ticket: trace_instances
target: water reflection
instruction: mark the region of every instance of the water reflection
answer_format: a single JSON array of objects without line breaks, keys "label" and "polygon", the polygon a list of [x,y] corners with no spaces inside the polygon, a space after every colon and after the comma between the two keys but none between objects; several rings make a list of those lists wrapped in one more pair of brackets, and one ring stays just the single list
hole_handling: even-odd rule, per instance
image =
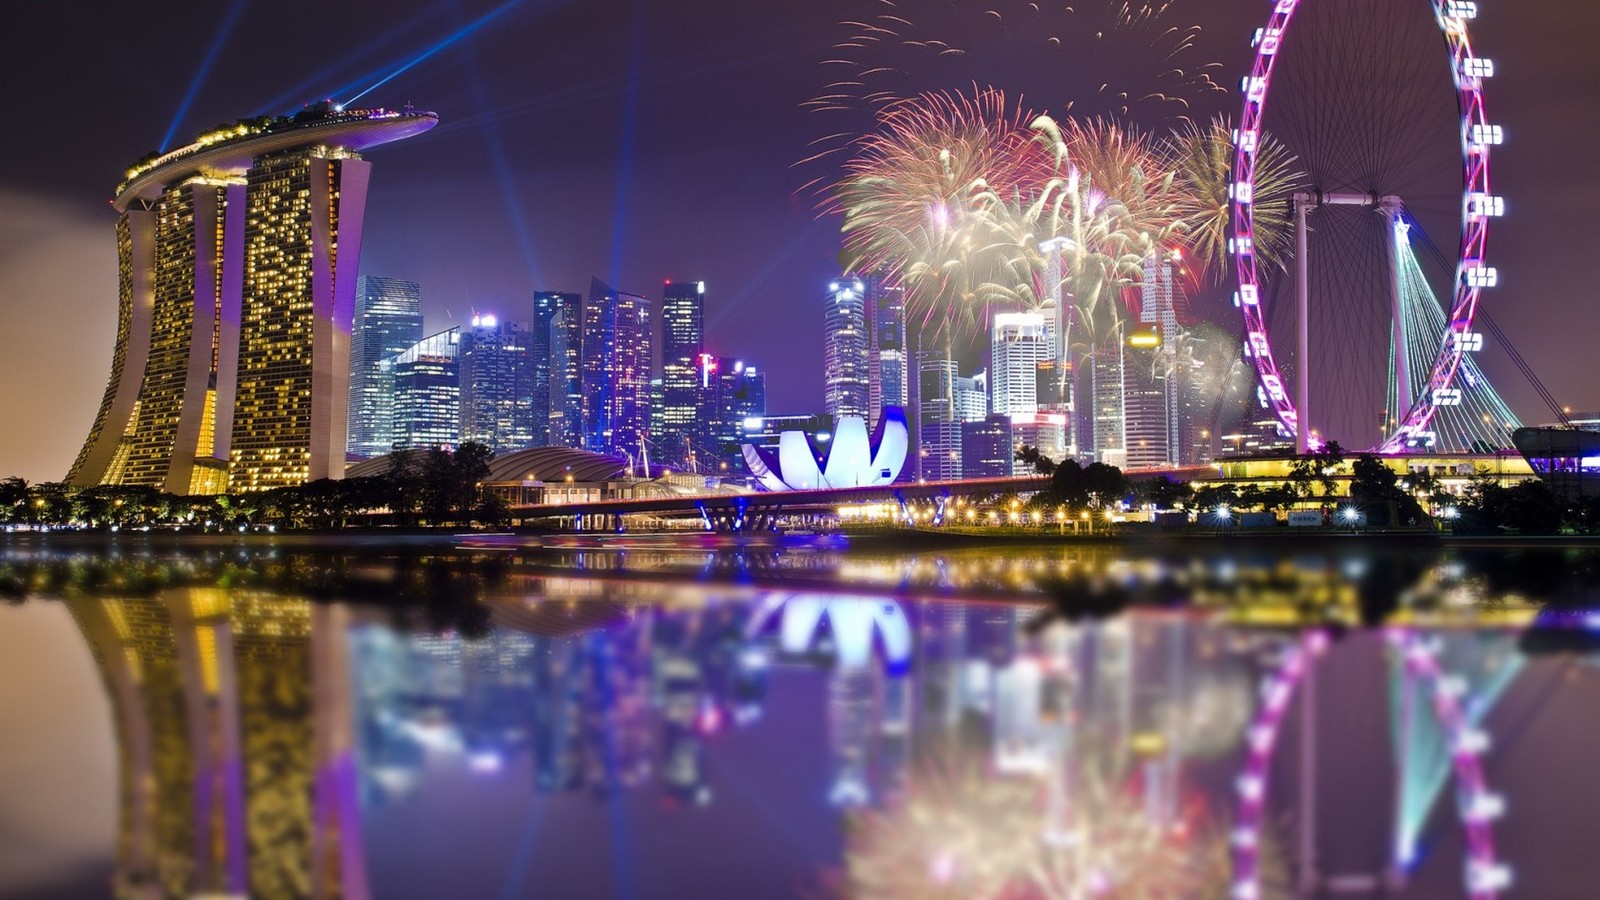
[{"label": "water reflection", "polygon": [[[13,594],[63,597],[93,653],[113,702],[121,772],[117,892],[129,896],[421,896],[490,894],[445,880],[395,880],[409,862],[396,833],[428,830],[428,815],[448,810],[458,841],[492,841],[473,824],[499,807],[549,811],[580,832],[587,820],[611,839],[548,861],[616,887],[632,862],[622,832],[660,842],[662,828],[708,828],[716,815],[747,836],[779,828],[753,811],[752,758],[816,776],[771,817],[801,832],[784,857],[805,875],[726,884],[708,862],[720,848],[658,867],[640,895],[952,896],[1285,896],[1296,890],[1405,889],[1418,876],[1449,895],[1496,896],[1508,877],[1493,832],[1506,803],[1491,783],[1489,717],[1536,653],[1593,655],[1585,560],[1539,583],[1564,606],[1539,609],[1532,594],[1497,587],[1517,563],[1459,554],[1181,560],[1062,554],[1038,560],[967,556],[789,562],[794,588],[704,579],[705,560],[670,554],[637,561],[424,555],[400,558],[253,556],[124,559],[115,565],[42,553],[13,555],[0,571]],[[853,584],[849,593],[812,588],[815,572]],[[1426,871],[1427,846],[1463,845]],[[510,849],[485,868],[522,871]],[[645,816],[634,797],[664,805],[666,818]],[[998,603],[999,585],[1021,597]]]}]

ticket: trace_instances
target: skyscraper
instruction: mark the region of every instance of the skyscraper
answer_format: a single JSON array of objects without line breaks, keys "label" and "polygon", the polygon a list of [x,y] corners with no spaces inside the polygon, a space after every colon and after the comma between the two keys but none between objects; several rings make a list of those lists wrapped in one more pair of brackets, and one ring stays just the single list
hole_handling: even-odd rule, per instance
[{"label": "skyscraper", "polygon": [[962,426],[957,403],[957,364],[946,349],[919,350],[918,433],[917,461],[919,478],[930,481],[949,480],[961,477]]},{"label": "skyscraper", "polygon": [[552,380],[560,369],[555,355],[552,332],[557,315],[564,308],[581,309],[581,295],[574,293],[539,291],[534,294],[533,313],[528,341],[532,363],[532,416],[535,444],[557,445],[566,443],[552,436],[553,417],[561,416],[560,403],[553,400],[556,394]]},{"label": "skyscraper", "polygon": [[997,415],[1033,415],[1038,409],[1036,386],[1038,365],[1050,359],[1050,344],[1045,317],[1038,313],[999,313],[994,316],[991,332],[990,410]]},{"label": "skyscraper", "polygon": [[[712,449],[715,455],[715,471],[739,473],[745,470],[741,448],[744,437],[744,425],[747,420],[758,419],[766,416],[765,374],[740,359],[717,357],[712,368],[714,391],[713,412],[709,419]],[[702,464],[702,471],[713,471],[710,467]]]},{"label": "skyscraper", "polygon": [[1124,381],[1125,360],[1122,336],[1125,332],[1120,324],[1113,332],[1115,339],[1110,339],[1088,357],[1087,373],[1083,380],[1089,400],[1079,416],[1080,432],[1086,432],[1091,440],[1079,443],[1079,452],[1092,460],[1120,467],[1126,464]]},{"label": "skyscraper", "polygon": [[461,328],[453,328],[425,338],[412,347],[385,362],[394,383],[393,427],[393,449],[398,450],[417,450],[438,447],[453,449],[460,441],[461,422],[460,407],[460,373],[458,361]]},{"label": "skyscraper", "polygon": [[462,330],[459,351],[461,439],[484,444],[497,454],[540,445],[544,441],[535,438],[533,415],[533,360],[528,326],[524,323],[503,321],[493,314],[473,315],[470,327]]},{"label": "skyscraper", "polygon": [[243,121],[201,136],[194,143],[132,167],[112,202],[118,214],[119,320],[111,377],[91,431],[67,478],[73,485],[142,484],[181,494],[252,490],[342,475],[347,441],[351,336],[369,166],[357,151],[423,132],[437,123],[433,113],[335,109],[323,104],[292,117]]},{"label": "skyscraper", "polygon": [[982,478],[1005,477],[1013,474],[1014,455],[1011,420],[1007,415],[996,414],[977,421],[962,422],[962,478]]},{"label": "skyscraper", "polygon": [[584,310],[581,350],[585,412],[585,448],[602,452],[640,454],[648,435],[651,417],[649,390],[652,373],[652,303],[644,296],[616,291],[595,277]]},{"label": "skyscraper", "polygon": [[890,280],[883,272],[863,276],[862,281],[866,289],[870,322],[871,340],[869,351],[870,362],[869,407],[874,424],[884,406],[906,407],[909,401],[909,364],[903,288]]},{"label": "skyscraper", "polygon": [[1171,430],[1176,420],[1167,361],[1158,327],[1147,324],[1130,330],[1124,353],[1124,382],[1123,386],[1125,453],[1125,464],[1132,468],[1151,468],[1173,464],[1177,447],[1176,436]]},{"label": "skyscraper", "polygon": [[654,442],[664,461],[685,465],[694,451],[704,450],[710,434],[706,427],[712,390],[704,373],[704,281],[667,283],[663,287],[662,312],[662,406],[660,411],[661,429]]},{"label": "skyscraper", "polygon": [[422,339],[423,322],[420,304],[420,287],[416,282],[363,274],[358,277],[351,342],[348,453],[368,458],[388,453],[393,447],[393,389],[392,374],[381,361],[403,352]]},{"label": "skyscraper", "polygon": [[963,422],[983,421],[990,413],[989,389],[989,372],[981,371],[971,376],[958,376],[955,381],[955,404],[956,420]]},{"label": "skyscraper", "polygon": [[[548,444],[553,446],[581,447],[584,439],[586,400],[583,387],[582,324],[582,306],[580,302],[567,302],[564,298],[550,320],[550,371],[548,389],[549,405]],[[577,295],[561,295],[565,298]]]},{"label": "skyscraper", "polygon": [[1174,346],[1180,334],[1174,307],[1174,255],[1152,252],[1145,258],[1139,324],[1128,329],[1124,351],[1123,392],[1126,465],[1135,469],[1180,464],[1186,406],[1181,395]]},{"label": "skyscraper", "polygon": [[869,337],[867,328],[865,286],[861,280],[847,276],[830,284],[824,310],[824,374],[825,384],[824,405],[827,413],[837,419],[848,416],[872,417],[876,412],[869,410]]}]

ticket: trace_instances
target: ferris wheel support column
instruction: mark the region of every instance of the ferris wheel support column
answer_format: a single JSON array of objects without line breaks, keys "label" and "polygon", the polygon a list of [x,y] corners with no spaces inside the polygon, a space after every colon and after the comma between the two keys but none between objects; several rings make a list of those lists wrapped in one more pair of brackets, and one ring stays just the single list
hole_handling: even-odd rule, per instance
[{"label": "ferris wheel support column", "polygon": [[1309,453],[1309,374],[1309,317],[1308,240],[1307,217],[1309,209],[1317,203],[1318,196],[1310,193],[1296,193],[1293,197],[1296,239],[1297,283],[1297,358],[1296,401],[1298,416],[1296,423],[1296,454],[1303,456]]},{"label": "ferris wheel support column", "polygon": [[1408,347],[1404,316],[1399,257],[1400,251],[1399,245],[1405,225],[1401,217],[1403,207],[1399,197],[1389,195],[1379,198],[1377,206],[1390,229],[1387,244],[1389,271],[1389,285],[1392,302],[1392,339],[1394,350],[1394,372],[1397,402],[1392,417],[1396,425],[1412,406],[1411,382]]},{"label": "ferris wheel support column", "polygon": [[1300,783],[1299,809],[1300,813],[1299,834],[1299,892],[1309,897],[1322,884],[1316,861],[1317,837],[1317,727],[1316,660],[1314,656],[1307,659],[1301,688]]}]

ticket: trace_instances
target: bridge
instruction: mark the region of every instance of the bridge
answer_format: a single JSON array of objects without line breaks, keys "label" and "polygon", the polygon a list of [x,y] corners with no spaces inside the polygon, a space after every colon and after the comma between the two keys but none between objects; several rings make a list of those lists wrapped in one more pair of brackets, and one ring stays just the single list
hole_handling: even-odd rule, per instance
[{"label": "bridge", "polygon": [[1050,478],[1043,476],[1002,477],[810,490],[740,494],[688,495],[602,500],[576,503],[517,505],[508,510],[513,520],[569,520],[575,529],[621,530],[624,516],[652,516],[660,518],[701,518],[709,531],[748,531],[772,528],[778,517],[829,514],[844,504],[878,502],[908,504],[932,501],[936,519],[942,517],[946,502],[958,496],[984,496],[993,494],[1038,492],[1049,486]]}]

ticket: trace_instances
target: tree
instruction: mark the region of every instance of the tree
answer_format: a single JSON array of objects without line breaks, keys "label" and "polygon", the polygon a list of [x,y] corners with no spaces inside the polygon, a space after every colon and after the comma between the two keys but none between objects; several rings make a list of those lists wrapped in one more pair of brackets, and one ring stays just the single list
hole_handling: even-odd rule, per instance
[{"label": "tree", "polygon": [[1357,456],[1353,464],[1350,497],[1358,505],[1392,507],[1396,513],[1396,524],[1416,524],[1424,520],[1425,514],[1416,499],[1399,486],[1399,477],[1393,470],[1375,455],[1363,453]]},{"label": "tree", "polygon": [[1018,445],[1014,455],[1014,459],[1027,464],[1036,474],[1046,477],[1052,476],[1057,468],[1057,464],[1039,451],[1037,447],[1026,445]]},{"label": "tree", "polygon": [[1089,494],[1091,504],[1097,508],[1111,505],[1125,498],[1130,491],[1129,483],[1120,468],[1099,462],[1093,462],[1083,470],[1085,486]]},{"label": "tree", "polygon": [[1431,508],[1445,493],[1437,476],[1425,469],[1411,471],[1399,481],[1401,486],[1412,494],[1426,507]]},{"label": "tree", "polygon": [[1457,526],[1460,531],[1491,532],[1507,530],[1526,535],[1558,533],[1568,512],[1567,505],[1540,480],[1527,480],[1510,487],[1503,486],[1486,473],[1480,473],[1471,480],[1460,505],[1461,516]]},{"label": "tree", "polygon": [[429,450],[421,465],[421,489],[423,512],[432,524],[469,521],[478,507],[482,480],[488,475],[493,453],[487,446],[474,442],[464,442],[452,453],[439,448]]},{"label": "tree", "polygon": [[1144,498],[1157,509],[1171,509],[1190,502],[1194,495],[1194,488],[1190,482],[1173,480],[1164,475],[1140,482],[1137,487]]},{"label": "tree", "polygon": [[1197,491],[1194,498],[1195,506],[1202,516],[1210,513],[1220,507],[1226,507],[1230,510],[1239,507],[1241,499],[1239,491],[1234,485],[1228,484],[1207,485]]},{"label": "tree", "polygon": [[1082,467],[1074,460],[1068,459],[1056,467],[1050,487],[1046,493],[1048,502],[1078,510],[1108,506],[1124,498],[1130,490],[1128,481],[1119,468],[1098,462]]},{"label": "tree", "polygon": [[1089,508],[1090,498],[1084,471],[1077,461],[1069,458],[1058,465],[1053,474],[1050,488],[1047,493],[1051,503],[1063,505],[1075,511]]},{"label": "tree", "polygon": [[1364,453],[1357,456],[1352,467],[1353,476],[1350,486],[1350,497],[1357,503],[1380,503],[1392,500],[1400,493],[1397,474],[1372,454]]},{"label": "tree", "polygon": [[27,513],[23,508],[29,497],[28,483],[24,479],[17,477],[9,477],[0,482],[0,521],[6,521],[20,519]]},{"label": "tree", "polygon": [[1334,495],[1336,486],[1335,474],[1337,469],[1345,460],[1345,453],[1338,441],[1329,441],[1312,454],[1320,475],[1320,482],[1324,497],[1330,497]]}]

